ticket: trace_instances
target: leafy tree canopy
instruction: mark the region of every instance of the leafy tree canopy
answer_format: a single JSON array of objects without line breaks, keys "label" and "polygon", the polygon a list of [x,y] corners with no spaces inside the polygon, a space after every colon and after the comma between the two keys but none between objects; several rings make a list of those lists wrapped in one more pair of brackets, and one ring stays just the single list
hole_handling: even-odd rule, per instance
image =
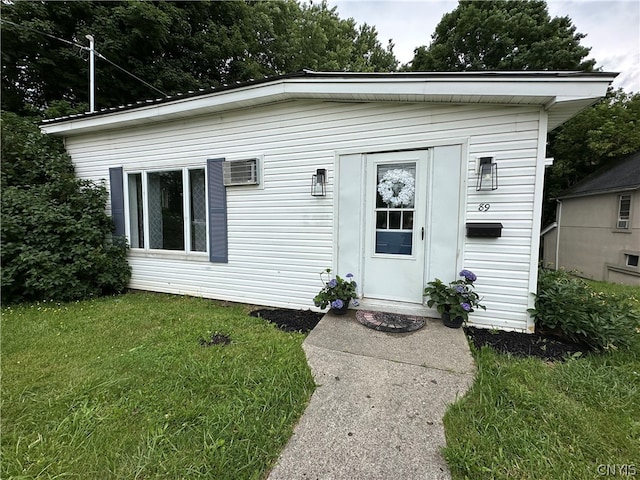
[{"label": "leafy tree canopy", "polygon": [[640,93],[628,94],[621,89],[616,91],[610,90],[605,98],[598,103],[567,122],[550,134],[549,153],[556,160],[548,173],[547,184],[548,197],[554,198],[612,160],[640,150]]},{"label": "leafy tree canopy", "polygon": [[593,70],[595,60],[584,60],[590,49],[580,45],[580,40],[586,36],[577,32],[569,17],[550,17],[545,2],[540,0],[520,1],[497,0],[491,1],[471,1],[461,0],[457,8],[443,17],[437,26],[430,45],[418,47],[415,51],[413,60],[406,68],[415,71],[542,70]]},{"label": "leafy tree canopy", "polygon": [[[392,71],[398,67],[391,42],[384,48],[378,40],[376,28],[365,24],[358,27],[353,19],[340,19],[335,8],[329,8],[326,3],[301,5],[296,0],[260,1],[215,1],[177,2],[131,0],[120,2],[82,1],[55,2],[5,1],[2,6],[2,109],[15,112],[42,111],[54,101],[65,101],[76,107],[88,101],[88,52],[51,37],[55,37],[87,46],[86,34],[94,35],[96,50],[109,60],[133,73],[166,94],[170,94],[307,69],[332,71]],[[96,104],[99,109],[162,95],[129,76],[108,61],[96,58]]]}]

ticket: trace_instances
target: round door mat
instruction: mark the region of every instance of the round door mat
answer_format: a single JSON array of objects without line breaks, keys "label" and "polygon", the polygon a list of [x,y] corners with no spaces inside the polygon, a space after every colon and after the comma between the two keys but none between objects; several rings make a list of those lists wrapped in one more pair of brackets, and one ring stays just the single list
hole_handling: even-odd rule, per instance
[{"label": "round door mat", "polygon": [[369,328],[380,331],[397,333],[414,331],[423,327],[426,321],[425,317],[413,316],[397,314],[393,313],[358,310],[356,313],[356,319],[362,324]]}]

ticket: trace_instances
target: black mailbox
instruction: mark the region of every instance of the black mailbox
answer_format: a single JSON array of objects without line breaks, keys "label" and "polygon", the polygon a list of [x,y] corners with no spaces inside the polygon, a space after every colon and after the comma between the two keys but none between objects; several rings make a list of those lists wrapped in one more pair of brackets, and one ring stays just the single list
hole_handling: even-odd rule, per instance
[{"label": "black mailbox", "polygon": [[466,237],[483,237],[487,238],[494,237],[501,237],[501,234],[503,226],[501,223],[466,223]]}]

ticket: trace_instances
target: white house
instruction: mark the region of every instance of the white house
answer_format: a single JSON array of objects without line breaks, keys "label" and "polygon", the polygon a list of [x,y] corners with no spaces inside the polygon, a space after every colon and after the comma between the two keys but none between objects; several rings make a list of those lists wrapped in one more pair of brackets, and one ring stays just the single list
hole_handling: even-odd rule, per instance
[{"label": "white house", "polygon": [[63,136],[80,178],[106,182],[111,191],[110,206],[118,231],[130,239],[131,288],[291,308],[313,308],[312,298],[321,287],[319,272],[329,267],[342,276],[352,272],[358,283],[363,307],[430,314],[422,295],[425,283],[435,278],[451,282],[464,267],[478,274],[477,288],[488,310],[472,313],[471,324],[522,331],[534,329],[526,308],[532,307],[536,287],[546,134],[602,97],[616,74],[595,72],[354,73],[302,72],[47,121],[41,127],[48,134]]}]

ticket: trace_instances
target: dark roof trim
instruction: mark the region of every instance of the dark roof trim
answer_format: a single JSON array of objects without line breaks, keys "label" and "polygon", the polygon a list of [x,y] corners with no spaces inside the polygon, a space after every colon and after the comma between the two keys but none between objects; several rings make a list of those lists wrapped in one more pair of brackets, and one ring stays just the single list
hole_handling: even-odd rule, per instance
[{"label": "dark roof trim", "polygon": [[587,192],[581,193],[563,195],[551,199],[554,200],[561,200],[577,198],[599,195],[605,194],[616,193],[632,192],[640,189],[640,184],[639,186],[623,188],[615,188],[603,190],[595,190]]},{"label": "dark roof trim", "polygon": [[633,191],[640,189],[640,151],[624,156],[610,162],[567,190],[561,193],[557,198],[561,200],[563,199],[580,197],[603,194]]},{"label": "dark roof trim", "polygon": [[79,118],[90,118],[152,105],[158,105],[174,101],[216,93],[293,78],[337,79],[433,79],[460,78],[490,81],[499,78],[578,78],[582,77],[593,78],[617,76],[617,73],[603,72],[557,71],[537,71],[533,72],[511,71],[452,72],[384,72],[380,73],[364,72],[317,72],[310,70],[302,70],[302,71],[259,79],[252,79],[247,81],[215,87],[171,95],[161,98],[144,100],[116,107],[104,108],[97,111],[64,116],[56,118],[43,120],[41,125],[49,125]]}]

